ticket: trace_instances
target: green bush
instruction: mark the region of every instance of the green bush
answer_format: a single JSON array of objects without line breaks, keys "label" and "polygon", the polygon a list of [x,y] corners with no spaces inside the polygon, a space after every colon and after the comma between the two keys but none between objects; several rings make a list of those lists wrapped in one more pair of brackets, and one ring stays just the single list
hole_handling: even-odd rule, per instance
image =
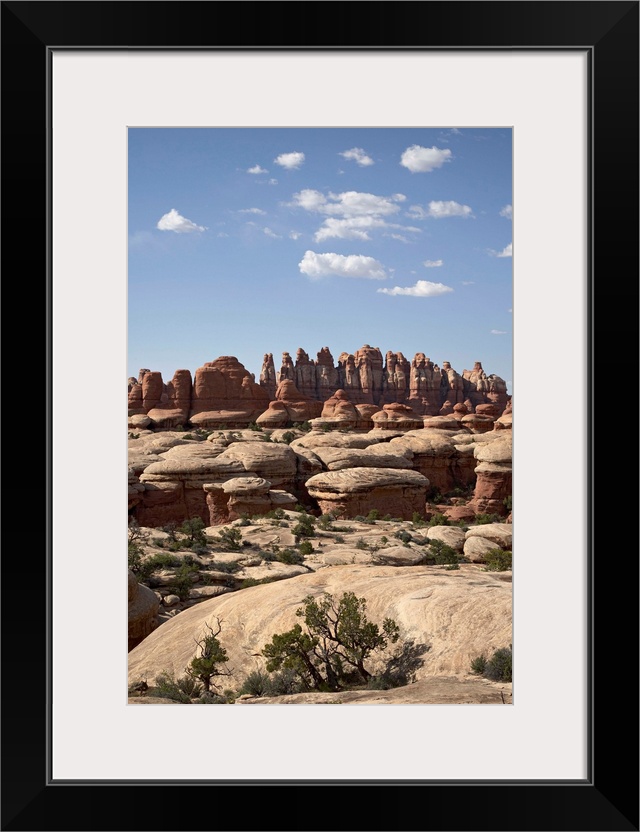
[{"label": "green bush", "polygon": [[406,530],[399,530],[394,533],[394,537],[400,540],[404,545],[408,545],[413,539],[412,535]]},{"label": "green bush", "polygon": [[508,648],[501,648],[495,651],[491,658],[488,661],[483,675],[493,681],[512,682],[512,647]]},{"label": "green bush", "polygon": [[477,525],[491,524],[499,521],[500,519],[497,514],[493,514],[482,513],[476,515],[473,522]]},{"label": "green bush", "polygon": [[292,431],[286,431],[282,436],[281,438],[282,442],[283,442],[288,445],[293,441],[295,440],[296,436]]},{"label": "green bush", "polygon": [[300,518],[300,519],[292,529],[292,533],[297,537],[315,537],[314,519],[312,516],[304,514]]},{"label": "green bush", "polygon": [[150,694],[154,696],[171,699],[171,700],[185,704],[191,703],[191,700],[200,696],[203,692],[204,688],[198,681],[188,676],[184,676],[180,678],[176,679],[169,673],[165,671],[157,676],[155,682],[155,688]]},{"label": "green bush", "polygon": [[508,648],[498,648],[488,660],[484,654],[482,654],[471,661],[471,670],[474,674],[479,675],[494,681],[507,682],[512,682],[512,645]]},{"label": "green bush", "polygon": [[355,548],[362,550],[367,550],[369,545],[365,542],[364,538],[360,537],[355,544]]},{"label": "green bush", "polygon": [[508,495],[508,496],[504,498],[503,503],[507,511],[510,512],[512,511],[512,495]]},{"label": "green bush", "polygon": [[252,672],[246,677],[239,690],[239,694],[245,694],[257,697],[268,696],[271,688],[270,678],[267,673],[258,670]]},{"label": "green bush", "polygon": [[318,519],[317,517],[316,526],[324,531],[329,531],[333,528],[332,524],[335,517],[331,514],[322,514]]},{"label": "green bush", "polygon": [[497,548],[493,548],[484,555],[485,562],[484,571],[494,571],[498,572],[509,571],[512,569],[512,551],[504,550]]},{"label": "green bush", "polygon": [[428,557],[433,560],[436,564],[445,566],[449,569],[458,569],[460,560],[458,553],[450,546],[439,540],[431,540],[429,543],[429,550]]},{"label": "green bush", "polygon": [[188,546],[199,545],[205,545],[207,541],[205,533],[204,534],[205,524],[201,517],[195,516],[185,521],[178,527],[177,531],[185,536]]},{"label": "green bush", "polygon": [[289,548],[286,548],[278,551],[275,556],[276,560],[285,564],[294,565],[302,564],[304,559],[302,554]]},{"label": "green bush", "polygon": [[241,549],[242,533],[239,528],[235,527],[225,528],[220,530],[217,535],[217,542],[223,544],[224,546],[232,551],[238,551]]},{"label": "green bush", "polygon": [[419,512],[414,512],[412,516],[412,524],[418,528],[425,526],[425,521]]},{"label": "green bush", "polygon": [[439,513],[433,514],[428,522],[428,527],[442,526],[446,526],[450,525],[449,519],[446,515]]},{"label": "green bush", "polygon": [[143,563],[142,559],[143,551],[139,544],[135,542],[128,542],[128,567],[135,575],[140,575],[142,571]]},{"label": "green bush", "polygon": [[262,427],[255,422],[252,422],[247,426],[249,430],[261,432],[263,430]]},{"label": "green bush", "polygon": [[314,551],[312,543],[308,540],[303,540],[298,546],[298,550],[301,556],[306,556],[311,555]]},{"label": "green bush", "polygon": [[483,675],[487,664],[487,659],[485,655],[481,654],[472,660],[471,665],[471,672],[477,675]]}]

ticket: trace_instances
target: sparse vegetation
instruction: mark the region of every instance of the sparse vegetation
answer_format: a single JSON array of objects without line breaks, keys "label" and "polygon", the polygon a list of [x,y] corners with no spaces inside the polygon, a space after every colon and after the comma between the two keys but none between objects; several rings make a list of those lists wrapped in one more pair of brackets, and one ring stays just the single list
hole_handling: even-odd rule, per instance
[{"label": "sparse vegetation", "polygon": [[217,542],[221,544],[226,548],[232,551],[238,551],[241,549],[242,539],[242,533],[238,527],[222,528],[217,534]]},{"label": "sparse vegetation", "polygon": [[497,548],[493,548],[484,555],[485,562],[484,571],[491,571],[500,572],[512,570],[512,551],[504,550]]},{"label": "sparse vegetation", "polygon": [[429,549],[427,557],[436,564],[445,566],[449,570],[454,570],[459,569],[460,557],[454,548],[444,543],[443,541],[437,539],[429,541]]},{"label": "sparse vegetation", "polygon": [[510,644],[509,648],[501,648],[495,651],[489,659],[483,654],[472,660],[471,665],[471,670],[474,674],[483,676],[494,681],[507,682],[512,682],[512,647]]},{"label": "sparse vegetation", "polygon": [[283,435],[282,433],[281,441],[286,444],[289,445],[296,437],[295,433],[291,431],[286,431]]},{"label": "sparse vegetation", "polygon": [[299,520],[291,530],[296,538],[305,537],[314,537],[316,533],[314,528],[315,520],[311,515],[303,514]]},{"label": "sparse vegetation", "polygon": [[430,518],[428,522],[428,527],[442,526],[446,526],[450,525],[449,519],[444,514],[440,513],[434,513]]},{"label": "sparse vegetation", "polygon": [[508,495],[508,496],[504,498],[503,503],[508,513],[512,511],[512,495]]},{"label": "sparse vegetation", "polygon": [[500,518],[495,514],[482,513],[475,516],[474,521],[475,525],[482,525],[495,523],[500,521]]}]

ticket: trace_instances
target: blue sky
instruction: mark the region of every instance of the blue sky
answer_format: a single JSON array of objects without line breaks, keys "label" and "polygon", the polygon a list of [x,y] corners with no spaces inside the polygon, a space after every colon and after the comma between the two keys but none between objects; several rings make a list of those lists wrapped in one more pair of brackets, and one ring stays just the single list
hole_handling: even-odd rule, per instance
[{"label": "blue sky", "polygon": [[272,352],[278,370],[282,352],[304,348],[312,359],[326,345],[336,360],[341,352],[353,352],[365,343],[412,357],[422,351],[440,366],[447,360],[460,374],[479,360],[487,373],[497,373],[512,387],[512,135],[510,129],[402,128],[130,128],[128,135],[128,376],[137,376],[140,367],[161,371],[166,382],[178,368],[194,370],[221,355],[234,355],[258,378],[264,352]]}]

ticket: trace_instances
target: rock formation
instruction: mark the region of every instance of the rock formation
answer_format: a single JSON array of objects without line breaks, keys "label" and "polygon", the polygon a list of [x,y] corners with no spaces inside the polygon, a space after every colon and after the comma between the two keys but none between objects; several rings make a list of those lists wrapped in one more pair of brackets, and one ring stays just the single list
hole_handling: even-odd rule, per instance
[{"label": "rock formation", "polygon": [[[149,417],[149,427],[154,430],[168,430],[187,426],[211,429],[223,425],[231,428],[245,427],[265,413],[264,423],[273,426],[287,426],[284,416],[288,401],[329,403],[326,414],[321,408],[315,416],[340,417],[353,424],[353,410],[349,421],[344,419],[345,413],[330,414],[331,402],[340,410],[344,402],[369,409],[359,413],[357,429],[369,429],[372,425],[362,425],[378,410],[392,404],[405,404],[418,416],[452,415],[458,418],[474,414],[498,419],[507,409],[510,399],[506,392],[506,383],[496,375],[486,375],[479,361],[459,375],[446,360],[441,368],[422,352],[416,354],[410,363],[401,352],[387,351],[384,357],[379,348],[366,344],[352,353],[341,352],[336,365],[329,347],[322,347],[314,361],[303,348],[298,348],[294,360],[289,352],[283,352],[280,369],[276,372],[272,353],[264,354],[258,383],[235,357],[223,356],[198,368],[193,379],[189,370],[178,370],[166,385],[159,372],[141,369],[137,378],[128,378],[128,416]],[[285,406],[277,405],[266,415],[271,403],[285,400]],[[291,382],[293,386],[280,387],[283,382]]]},{"label": "rock formation", "polygon": [[267,410],[256,419],[257,424],[266,427],[276,428],[281,427],[288,427],[296,423],[301,423],[319,416],[322,410],[322,403],[309,397],[301,392],[293,381],[285,379],[278,383],[275,393],[275,400],[270,402]]},{"label": "rock formation", "polygon": [[416,513],[423,518],[425,511],[426,495],[430,480],[415,471],[376,467],[357,467],[344,470],[339,470],[318,474],[307,480],[306,485],[309,495],[317,501],[322,513],[332,513],[341,518],[351,518],[361,515],[367,515],[372,509],[376,509],[383,515],[389,514],[394,517],[409,519]]},{"label": "rock formation", "polygon": [[269,394],[254,381],[252,376],[235,357],[223,356],[212,362],[208,362],[196,371],[191,404],[190,423],[198,427],[211,428],[224,424],[230,427],[242,427],[255,420],[269,405]]}]

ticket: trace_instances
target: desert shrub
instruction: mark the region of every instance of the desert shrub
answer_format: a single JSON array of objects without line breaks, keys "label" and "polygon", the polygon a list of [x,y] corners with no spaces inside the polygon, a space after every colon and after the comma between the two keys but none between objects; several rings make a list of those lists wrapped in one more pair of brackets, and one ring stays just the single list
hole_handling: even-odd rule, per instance
[{"label": "desert shrub", "polygon": [[177,523],[172,521],[161,527],[161,530],[165,532],[168,536],[169,541],[173,541],[177,540],[176,534],[177,528]]},{"label": "desert shrub", "polygon": [[183,432],[185,431],[185,427],[182,425],[178,425],[173,429],[178,432]]},{"label": "desert shrub", "polygon": [[129,432],[128,437],[130,439],[135,439],[139,438],[140,434],[138,433]]},{"label": "desert shrub", "polygon": [[240,584],[238,588],[243,589],[259,585],[262,581],[251,577],[250,577],[243,580]]},{"label": "desert shrub", "polygon": [[217,542],[222,544],[226,547],[233,551],[239,551],[241,547],[242,533],[239,528],[235,527],[225,528],[220,530],[217,535]]},{"label": "desert shrub", "polygon": [[310,515],[305,515],[307,514],[301,516],[299,520],[292,529],[292,533],[297,537],[315,537],[314,518]]},{"label": "desert shrub", "polygon": [[238,692],[240,694],[246,694],[258,697],[269,695],[271,687],[269,675],[265,672],[257,670],[250,673],[245,679]]},{"label": "desert shrub", "polygon": [[512,511],[512,495],[508,495],[508,496],[504,498],[503,503],[507,511],[510,512]]},{"label": "desert shrub", "polygon": [[251,521],[247,516],[243,516],[237,521],[236,526],[239,527],[247,527],[252,525]]},{"label": "desert shrub", "polygon": [[204,691],[200,697],[192,702],[192,704],[221,705],[232,704],[227,697],[219,695],[206,691]]},{"label": "desert shrub", "polygon": [[293,694],[301,692],[304,690],[296,673],[292,669],[284,668],[281,671],[270,674],[269,685],[269,695],[274,696]]},{"label": "desert shrub", "polygon": [[172,587],[183,602],[189,599],[189,593],[193,586],[193,577],[197,572],[197,568],[186,564],[183,564],[179,569],[173,582]]},{"label": "desert shrub", "polygon": [[512,647],[508,648],[501,648],[495,651],[492,656],[487,662],[483,675],[493,681],[512,682]]},{"label": "desert shrub", "polygon": [[360,537],[355,544],[355,548],[362,550],[367,550],[369,545],[365,542],[364,538]]},{"label": "desert shrub", "polygon": [[337,534],[333,539],[335,543],[344,544],[345,540],[344,536]]},{"label": "desert shrub", "polygon": [[308,432],[313,428],[308,420],[306,420],[301,423],[294,423],[293,427],[298,429],[304,432]]},{"label": "desert shrub", "polygon": [[418,528],[424,526],[425,522],[423,518],[419,512],[414,512],[412,516],[412,522],[414,526]]},{"label": "desert shrub", "polygon": [[481,525],[494,523],[499,521],[500,518],[495,514],[480,513],[476,515],[473,522],[477,525]]},{"label": "desert shrub", "polygon": [[388,542],[388,538],[384,535],[380,537],[380,543],[384,545],[385,544]]},{"label": "desert shrub", "polygon": [[373,523],[377,520],[380,519],[380,515],[378,510],[374,508],[370,510],[366,518],[367,523],[368,522]]},{"label": "desert shrub", "polygon": [[196,680],[188,676],[184,676],[176,679],[169,673],[165,671],[157,676],[155,682],[155,689],[151,694],[155,696],[170,699],[174,701],[186,704],[191,702],[191,700],[200,696],[204,690],[202,685]]},{"label": "desert shrub", "polygon": [[332,524],[335,517],[330,513],[328,514],[322,514],[316,521],[316,526],[324,531],[330,531],[332,528]]},{"label": "desert shrub", "polygon": [[387,513],[382,518],[382,520],[387,522],[392,520],[392,519],[391,515]]},{"label": "desert shrub", "polygon": [[276,560],[285,564],[294,565],[298,565],[302,563],[304,559],[302,554],[290,548],[286,548],[278,551],[275,556]]},{"label": "desert shrub", "polygon": [[484,555],[485,562],[484,571],[495,571],[497,572],[508,571],[512,569],[512,552],[503,550],[499,548],[493,548]]},{"label": "desert shrub", "polygon": [[435,487],[431,487],[427,492],[426,498],[427,502],[434,503],[443,503],[444,498],[440,490]]},{"label": "desert shrub", "polygon": [[440,540],[431,540],[429,543],[429,549],[428,558],[432,560],[437,564],[446,566],[449,569],[459,569],[460,556],[454,549]]},{"label": "desert shrub", "polygon": [[143,580],[147,580],[156,570],[177,567],[182,564],[182,560],[175,555],[165,552],[158,552],[140,564],[138,571],[139,576]]},{"label": "desert shrub", "polygon": [[433,514],[428,522],[428,527],[442,526],[446,526],[450,525],[450,522],[446,515],[439,513]]},{"label": "desert shrub", "polygon": [[186,433],[183,438],[186,440],[195,440],[196,438],[195,436],[190,433]]},{"label": "desert shrub", "polygon": [[283,519],[287,516],[285,512],[282,508],[276,508],[278,509],[271,510],[262,515],[254,515],[254,519],[263,519],[261,518],[270,519],[275,519],[279,520]]},{"label": "desert shrub", "polygon": [[487,662],[487,658],[483,653],[475,658],[471,662],[471,670],[473,674],[480,675],[484,674]]},{"label": "desert shrub", "polygon": [[140,575],[142,571],[142,566],[143,562],[142,559],[143,551],[139,544],[135,542],[128,542],[128,569],[132,571],[136,575]]},{"label": "desert shrub", "polygon": [[393,686],[390,681],[383,676],[372,676],[367,683],[366,688],[368,690],[387,690],[392,688]]},{"label": "desert shrub", "polygon": [[255,422],[252,422],[247,426],[249,430],[260,432],[263,430],[262,427]]},{"label": "desert shrub", "polygon": [[205,524],[201,517],[195,516],[181,523],[177,531],[185,536],[188,546],[199,545],[205,545],[207,541],[205,533],[204,534]]},{"label": "desert shrub", "polygon": [[312,554],[314,550],[312,543],[308,540],[303,540],[298,546],[298,550],[301,556],[306,556]]},{"label": "desert shrub", "polygon": [[296,435],[291,431],[286,431],[283,435],[282,433],[281,441],[289,445],[296,437]]},{"label": "desert shrub", "polygon": [[243,567],[241,563],[236,560],[231,560],[233,561],[219,562],[214,561],[209,564],[208,568],[212,571],[217,571],[227,573],[234,573],[241,570]]},{"label": "desert shrub", "polygon": [[151,543],[154,545],[159,548],[164,548],[165,544],[165,539],[156,537],[151,539]]},{"label": "desert shrub", "polygon": [[406,530],[399,530],[394,533],[394,537],[399,540],[405,545],[406,545],[413,540],[412,535]]},{"label": "desert shrub", "polygon": [[512,682],[512,645],[508,648],[500,648],[494,652],[488,660],[484,653],[471,661],[471,670],[473,673],[495,681],[508,682]]}]

